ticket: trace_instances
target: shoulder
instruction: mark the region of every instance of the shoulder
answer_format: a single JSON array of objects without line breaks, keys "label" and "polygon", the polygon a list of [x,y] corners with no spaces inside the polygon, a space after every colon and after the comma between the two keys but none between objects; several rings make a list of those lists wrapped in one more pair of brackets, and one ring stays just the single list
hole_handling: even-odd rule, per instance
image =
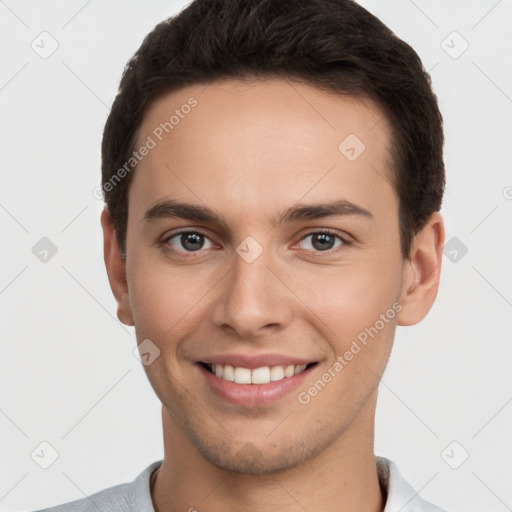
[{"label": "shoulder", "polygon": [[387,501],[383,512],[393,512],[397,510],[401,510],[401,512],[446,512],[446,511],[424,500],[403,477],[399,471],[395,463],[384,457],[376,457],[379,479],[382,487],[387,490]]},{"label": "shoulder", "polygon": [[152,472],[161,465],[161,461],[157,461],[145,468],[132,482],[120,484],[100,491],[96,493],[81,499],[67,503],[36,511],[34,512],[97,512],[101,511],[118,512],[132,511],[149,512],[155,512],[152,503],[149,482]]}]

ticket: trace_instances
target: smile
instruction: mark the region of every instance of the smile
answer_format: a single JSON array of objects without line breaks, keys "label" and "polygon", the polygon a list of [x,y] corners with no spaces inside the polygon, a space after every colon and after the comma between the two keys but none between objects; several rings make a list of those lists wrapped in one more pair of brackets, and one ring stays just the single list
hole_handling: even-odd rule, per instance
[{"label": "smile", "polygon": [[204,368],[217,377],[228,382],[233,382],[237,384],[266,384],[273,382],[279,381],[301,374],[305,369],[317,363],[295,365],[287,365],[263,366],[253,369],[237,366],[208,363],[200,363]]}]

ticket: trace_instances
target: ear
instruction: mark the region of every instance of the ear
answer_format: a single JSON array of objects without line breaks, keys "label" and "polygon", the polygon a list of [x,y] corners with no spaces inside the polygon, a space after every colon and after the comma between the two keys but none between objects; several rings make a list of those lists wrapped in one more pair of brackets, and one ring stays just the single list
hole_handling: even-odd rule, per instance
[{"label": "ear", "polygon": [[117,316],[122,323],[130,326],[134,326],[133,317],[129,302],[129,292],[126,277],[126,264],[122,257],[117,241],[114,225],[110,214],[107,208],[104,208],[101,215],[101,223],[103,231],[104,241],[104,259],[111,288],[118,305]]},{"label": "ear", "polygon": [[442,260],[442,253],[445,237],[444,222],[439,212],[434,212],[422,230],[416,234],[413,241],[409,258],[404,261],[402,290],[400,300],[402,309],[397,316],[398,325],[413,325],[421,321],[431,309],[437,295],[439,284]]}]

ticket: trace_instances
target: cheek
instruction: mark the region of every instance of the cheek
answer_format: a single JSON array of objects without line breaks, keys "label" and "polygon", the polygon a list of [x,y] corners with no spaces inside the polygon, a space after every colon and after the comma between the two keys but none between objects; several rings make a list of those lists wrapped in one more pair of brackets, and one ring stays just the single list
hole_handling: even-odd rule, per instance
[{"label": "cheek", "polygon": [[[377,323],[379,337],[392,338],[400,294],[401,268],[398,263],[381,263],[374,260],[371,264],[355,264],[335,269],[329,269],[329,272],[316,272],[307,277],[303,274],[295,280],[293,287],[297,290],[311,314],[310,318],[330,343],[336,353],[342,353],[350,343],[360,335],[362,339],[367,328],[376,333],[372,327]],[[381,315],[386,315],[385,321],[381,320]]]},{"label": "cheek", "polygon": [[197,321],[197,317],[201,312],[201,297],[205,296],[208,290],[204,281],[195,277],[191,280],[189,272],[169,268],[143,257],[139,258],[135,256],[132,260],[131,268],[127,268],[128,282],[130,293],[130,303],[139,342],[148,337],[163,350],[171,349],[171,340],[190,332],[190,324]]},{"label": "cheek", "polygon": [[298,397],[301,404],[314,400],[317,410],[328,409],[336,413],[341,422],[347,421],[368,398],[375,391],[392,349],[395,330],[397,313],[401,307],[398,302],[400,277],[398,268],[392,269],[388,267],[386,273],[376,266],[373,271],[367,266],[361,269],[352,266],[345,269],[338,269],[330,275],[316,275],[307,287],[302,288],[303,294],[308,288],[307,305],[312,314],[308,318],[329,346],[330,355],[322,374],[318,374],[301,389],[303,394]]}]

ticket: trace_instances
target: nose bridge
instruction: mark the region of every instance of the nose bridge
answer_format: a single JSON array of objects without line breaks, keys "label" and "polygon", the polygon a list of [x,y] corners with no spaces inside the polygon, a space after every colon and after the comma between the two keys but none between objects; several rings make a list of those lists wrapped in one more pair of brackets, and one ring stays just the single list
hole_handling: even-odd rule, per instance
[{"label": "nose bridge", "polygon": [[286,291],[285,287],[270,269],[272,265],[272,253],[257,248],[252,240],[248,240],[241,243],[233,257],[232,270],[225,281],[224,287],[213,311],[213,320],[216,326],[231,326],[240,336],[247,337],[255,336],[261,328],[271,326],[276,327],[282,327],[290,321],[292,309],[291,298],[286,296]]}]

